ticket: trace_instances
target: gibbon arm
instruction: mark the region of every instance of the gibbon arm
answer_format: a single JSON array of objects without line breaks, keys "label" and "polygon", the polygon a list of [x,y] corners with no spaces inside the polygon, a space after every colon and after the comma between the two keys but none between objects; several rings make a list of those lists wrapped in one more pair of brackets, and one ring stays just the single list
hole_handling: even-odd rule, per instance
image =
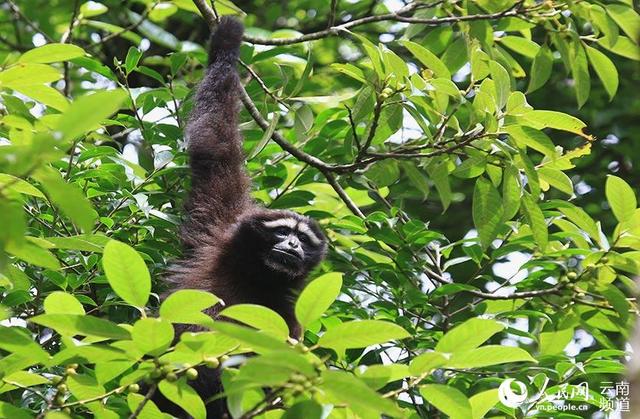
[{"label": "gibbon arm", "polygon": [[249,182],[244,167],[244,157],[242,147],[242,140],[238,131],[238,116],[239,78],[236,66],[243,29],[242,23],[230,18],[223,18],[212,36],[208,67],[196,93],[194,107],[187,128],[188,151],[192,173],[192,190],[187,204],[188,218],[185,227],[189,236],[194,237],[201,233],[207,234],[218,226],[229,224],[250,205]]}]

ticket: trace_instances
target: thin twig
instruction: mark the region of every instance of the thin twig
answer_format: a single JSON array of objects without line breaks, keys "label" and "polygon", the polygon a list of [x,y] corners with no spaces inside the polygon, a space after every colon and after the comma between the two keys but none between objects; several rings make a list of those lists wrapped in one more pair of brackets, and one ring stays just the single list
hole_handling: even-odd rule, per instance
[{"label": "thin twig", "polygon": [[361,218],[367,218],[364,214],[337,181],[333,173],[329,171],[322,171],[323,174],[329,183],[353,214]]},{"label": "thin twig", "polygon": [[330,28],[334,26],[337,12],[338,0],[331,0],[330,11],[328,23],[328,27]]},{"label": "thin twig", "polygon": [[[315,40],[337,35],[341,32],[362,25],[376,22],[387,21],[393,21],[407,23],[419,24],[431,26],[442,26],[460,22],[487,20],[493,20],[508,17],[526,17],[532,12],[540,8],[537,5],[529,8],[513,8],[497,13],[439,17],[435,18],[422,18],[406,16],[418,8],[434,7],[442,3],[442,1],[437,1],[432,3],[426,4],[419,2],[413,2],[395,12],[380,15],[368,16],[350,21],[340,25],[335,26],[319,31],[292,38],[269,38],[249,36],[245,34],[243,38],[246,42],[263,45],[278,45],[276,46],[288,45]],[[206,7],[204,0],[193,0],[201,11],[200,3]],[[551,16],[557,14],[554,11],[553,14],[545,14],[540,16]],[[204,19],[211,19],[203,12]]]},{"label": "thin twig", "polygon": [[25,15],[22,12],[18,6],[11,0],[6,0],[9,7],[15,14],[17,16],[29,27],[34,31],[43,35],[45,39],[49,42],[55,42],[49,35],[38,28],[38,26]]},{"label": "thin twig", "polygon": [[135,411],[130,415],[128,419],[133,419],[137,418],[142,411],[147,402],[152,398],[155,393],[157,389],[157,383],[152,383],[144,398],[137,407]]},{"label": "thin twig", "polygon": [[102,44],[114,38],[118,37],[127,32],[133,31],[139,27],[148,17],[150,13],[159,3],[154,3],[149,7],[140,15],[140,19],[138,21],[131,24],[119,31],[110,34],[102,38],[98,41],[93,43],[88,47],[92,48]]}]

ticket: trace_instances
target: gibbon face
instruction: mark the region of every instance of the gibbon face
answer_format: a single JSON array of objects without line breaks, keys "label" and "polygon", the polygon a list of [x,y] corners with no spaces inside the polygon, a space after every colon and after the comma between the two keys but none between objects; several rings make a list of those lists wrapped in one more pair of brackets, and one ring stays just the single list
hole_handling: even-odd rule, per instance
[{"label": "gibbon face", "polygon": [[273,272],[296,278],[304,276],[322,260],[326,251],[326,238],[314,220],[289,211],[266,211],[261,214],[256,215],[243,222],[240,231],[250,235],[255,245],[254,254],[264,265],[268,269]]}]

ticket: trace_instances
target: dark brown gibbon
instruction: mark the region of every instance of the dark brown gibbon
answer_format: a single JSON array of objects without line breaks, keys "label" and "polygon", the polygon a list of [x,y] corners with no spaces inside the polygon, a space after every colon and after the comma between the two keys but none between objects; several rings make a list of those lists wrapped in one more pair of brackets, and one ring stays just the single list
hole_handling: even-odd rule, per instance
[{"label": "dark brown gibbon", "polygon": [[[223,300],[226,306],[242,303],[263,305],[279,313],[287,323],[292,337],[298,338],[301,330],[294,317],[295,296],[303,286],[307,275],[324,257],[326,250],[326,239],[316,222],[309,218],[290,211],[270,210],[258,205],[250,196],[250,181],[245,170],[241,136],[238,131],[239,93],[239,78],[236,66],[243,32],[243,25],[235,19],[223,17],[211,38],[208,68],[197,90],[194,107],[187,128],[187,140],[192,176],[192,187],[186,206],[186,219],[181,230],[181,237],[187,256],[174,267],[169,279],[177,289],[200,289],[210,291]],[[219,372],[201,367],[198,379],[190,383],[205,401],[221,391]],[[224,400],[207,404],[208,418],[225,417]],[[160,396],[156,401],[161,409],[179,416],[185,413]],[[207,313],[214,317],[221,307],[215,306]],[[189,329],[178,327],[178,334]]]}]

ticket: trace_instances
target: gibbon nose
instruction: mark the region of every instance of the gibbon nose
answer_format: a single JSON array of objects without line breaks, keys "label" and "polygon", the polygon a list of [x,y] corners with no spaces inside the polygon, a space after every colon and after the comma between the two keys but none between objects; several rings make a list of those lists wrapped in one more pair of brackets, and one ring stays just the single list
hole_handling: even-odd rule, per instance
[{"label": "gibbon nose", "polygon": [[297,237],[295,236],[290,236],[287,242],[289,246],[293,249],[297,249],[298,248],[300,243]]}]

